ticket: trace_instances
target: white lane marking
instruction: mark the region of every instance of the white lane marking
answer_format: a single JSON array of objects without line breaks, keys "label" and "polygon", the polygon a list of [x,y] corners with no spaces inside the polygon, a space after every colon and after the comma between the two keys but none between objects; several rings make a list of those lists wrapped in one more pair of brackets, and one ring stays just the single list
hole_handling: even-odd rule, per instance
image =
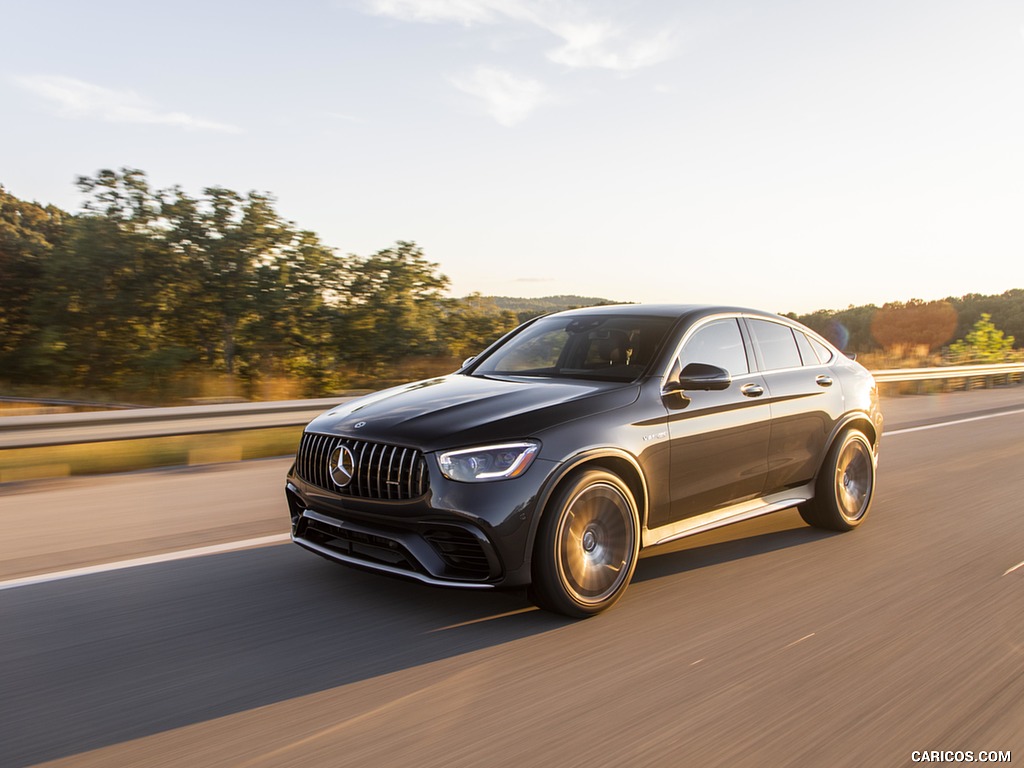
[{"label": "white lane marking", "polygon": [[160,563],[240,550],[284,542],[290,539],[289,534],[278,534],[269,536],[237,541],[125,560],[7,580],[0,582],[0,590],[4,590],[54,581]]},{"label": "white lane marking", "polygon": [[1024,561],[1012,567],[1005,572],[1004,572],[1003,576],[1009,575],[1011,573],[1019,569],[1024,568]]},{"label": "white lane marking", "polygon": [[796,645],[810,638],[815,636],[816,633],[811,633],[797,640],[792,642],[784,647],[785,650]]},{"label": "white lane marking", "polygon": [[907,428],[890,431],[884,431],[883,436],[887,437],[921,431],[946,427],[971,422],[1011,415],[1024,413],[1024,408],[1015,410],[959,419],[950,421],[916,427]]}]

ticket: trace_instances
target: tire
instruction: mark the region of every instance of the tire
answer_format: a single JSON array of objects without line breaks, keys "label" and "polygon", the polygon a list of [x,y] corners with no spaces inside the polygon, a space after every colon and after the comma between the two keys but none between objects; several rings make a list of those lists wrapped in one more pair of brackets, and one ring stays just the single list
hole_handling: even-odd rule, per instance
[{"label": "tire", "polygon": [[875,463],[871,443],[861,430],[851,428],[841,433],[829,449],[816,481],[814,498],[799,506],[800,515],[809,525],[827,530],[848,531],[858,527],[867,515],[873,499],[875,482]]},{"label": "tire", "polygon": [[584,618],[607,610],[621,598],[633,575],[639,553],[639,519],[636,503],[629,488],[618,476],[603,470],[586,470],[571,478],[560,487],[548,506],[539,528],[533,558],[533,581],[530,591],[531,599],[541,608],[575,618]]}]

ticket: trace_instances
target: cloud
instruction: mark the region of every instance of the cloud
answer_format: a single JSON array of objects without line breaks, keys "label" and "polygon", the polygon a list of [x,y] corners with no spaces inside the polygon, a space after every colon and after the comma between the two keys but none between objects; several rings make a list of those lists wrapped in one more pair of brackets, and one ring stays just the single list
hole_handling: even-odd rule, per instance
[{"label": "cloud", "polygon": [[672,32],[664,30],[652,36],[634,40],[627,37],[624,31],[607,22],[560,25],[558,33],[565,43],[559,48],[548,53],[551,60],[572,68],[598,68],[621,72],[629,72],[659,63],[674,55],[675,45]]},{"label": "cloud", "polygon": [[45,75],[32,75],[12,78],[15,84],[37,95],[50,103],[58,116],[70,119],[89,119],[107,122],[168,125],[185,129],[233,133],[240,133],[237,127],[196,117],[185,113],[164,110],[131,91],[110,89],[69,77]]},{"label": "cloud", "polygon": [[480,66],[471,76],[452,79],[452,83],[462,91],[483,101],[486,111],[499,123],[506,126],[511,126],[522,121],[539,106],[551,99],[546,87],[539,81],[517,76],[505,71]]},{"label": "cloud", "polygon": [[671,57],[676,51],[675,35],[668,28],[651,35],[635,38],[627,28],[610,19],[595,17],[591,6],[578,0],[368,0],[368,7],[371,13],[410,22],[431,23],[457,23],[466,26],[516,23],[530,25],[558,38],[561,43],[547,54],[551,61],[572,68],[593,68],[627,72],[654,65]]},{"label": "cloud", "polygon": [[477,23],[494,23],[503,17],[514,16],[518,3],[501,0],[370,0],[368,4],[370,11],[375,14],[413,22],[456,22],[467,26]]}]

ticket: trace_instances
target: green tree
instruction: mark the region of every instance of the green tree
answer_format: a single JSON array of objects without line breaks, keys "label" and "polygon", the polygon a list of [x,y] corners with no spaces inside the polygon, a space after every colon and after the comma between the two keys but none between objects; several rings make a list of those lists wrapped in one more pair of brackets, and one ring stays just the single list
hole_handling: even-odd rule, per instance
[{"label": "green tree", "polygon": [[38,352],[48,344],[47,315],[40,312],[39,299],[46,286],[47,265],[55,248],[59,248],[65,237],[69,214],[53,206],[45,206],[20,200],[0,186],[0,368],[6,378],[23,378],[32,376],[34,355],[29,351]]},{"label": "green tree", "polygon": [[340,357],[355,364],[359,373],[366,373],[386,362],[405,356],[437,353],[442,348],[439,343],[440,309],[449,280],[437,271],[438,265],[426,260],[421,249],[414,242],[398,241],[394,247],[382,250],[367,258],[352,257],[349,280],[346,287],[346,307],[336,331],[336,341]]},{"label": "green tree", "polygon": [[122,172],[102,171],[94,178],[81,177],[77,185],[87,195],[83,213],[69,222],[62,246],[54,251],[46,269],[46,287],[39,300],[47,314],[49,327],[60,340],[60,357],[47,361],[58,367],[61,380],[76,386],[120,386],[146,367],[146,361],[166,360],[170,346],[164,332],[166,317],[175,310],[173,284],[168,276],[173,260],[156,235],[159,230],[159,203],[141,172],[123,168]]},{"label": "green tree", "polygon": [[868,352],[878,347],[871,333],[872,321],[879,310],[875,305],[851,306],[843,310],[821,310],[805,315],[788,314],[793,318],[806,325],[833,343],[841,350],[858,353]]},{"label": "green tree", "polygon": [[461,358],[477,354],[502,335],[519,325],[519,319],[514,311],[500,309],[493,299],[482,297],[478,292],[464,298],[447,300],[443,306],[443,322],[439,331],[440,338],[450,355]]},{"label": "green tree", "polygon": [[950,345],[950,355],[953,360],[959,362],[986,362],[995,363],[1008,361],[1012,357],[1015,340],[1013,336],[1007,336],[991,322],[991,316],[984,312],[975,323],[972,330],[966,334],[965,338],[957,341]]},{"label": "green tree", "polygon": [[[292,349],[314,339],[318,350],[330,348],[323,338],[331,324],[324,309],[329,302],[337,303],[344,284],[346,265],[311,232],[300,230],[277,213],[271,196],[253,192],[244,197],[226,188],[205,188],[203,198],[195,200],[177,188],[165,193],[162,211],[167,228],[164,238],[179,258],[182,278],[180,310],[193,344],[204,351],[205,358],[212,363],[216,358],[228,374],[235,374],[240,357],[250,372],[262,358],[287,357]],[[326,361],[313,362],[322,373]]]}]

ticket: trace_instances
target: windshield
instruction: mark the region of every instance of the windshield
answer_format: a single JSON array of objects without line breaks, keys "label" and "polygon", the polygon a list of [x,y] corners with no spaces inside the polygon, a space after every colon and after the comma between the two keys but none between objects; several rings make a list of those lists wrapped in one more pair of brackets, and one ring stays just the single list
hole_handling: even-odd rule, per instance
[{"label": "windshield", "polygon": [[675,319],[670,317],[615,315],[594,315],[590,316],[553,316],[541,319],[511,338],[474,367],[470,375],[495,375],[576,378],[616,381],[632,381],[642,374],[661,346]]}]

